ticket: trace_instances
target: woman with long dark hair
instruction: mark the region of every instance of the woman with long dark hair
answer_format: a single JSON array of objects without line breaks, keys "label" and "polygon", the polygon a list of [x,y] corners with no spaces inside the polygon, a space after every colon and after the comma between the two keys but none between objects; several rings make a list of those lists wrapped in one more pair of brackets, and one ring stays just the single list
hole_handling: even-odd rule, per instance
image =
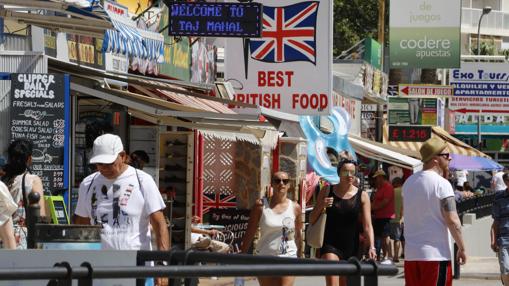
[{"label": "woman with long dark hair", "polygon": [[[310,223],[315,223],[323,212],[327,214],[323,245],[320,251],[320,258],[333,261],[346,260],[353,256],[357,256],[359,252],[359,237],[362,226],[363,232],[366,236],[369,247],[367,255],[371,260],[376,258],[373,229],[371,221],[371,213],[370,200],[368,194],[354,185],[356,179],[357,167],[357,162],[349,158],[340,158],[337,169],[340,180],[339,184],[323,187],[318,194],[317,203],[310,215]],[[326,276],[326,285],[331,286],[346,285],[346,277],[334,276]],[[360,218],[363,223],[358,223]]]},{"label": "woman with long dark hair", "polygon": [[12,142],[8,148],[8,161],[4,169],[6,173],[2,179],[7,186],[14,200],[18,204],[18,208],[14,213],[12,218],[17,249],[27,249],[26,237],[27,233],[26,224],[26,214],[25,207],[28,203],[28,195],[32,192],[39,193],[41,199],[39,203],[41,216],[45,216],[46,212],[45,207],[42,181],[38,176],[30,173],[30,166],[32,163],[32,143],[24,139],[19,139]]}]

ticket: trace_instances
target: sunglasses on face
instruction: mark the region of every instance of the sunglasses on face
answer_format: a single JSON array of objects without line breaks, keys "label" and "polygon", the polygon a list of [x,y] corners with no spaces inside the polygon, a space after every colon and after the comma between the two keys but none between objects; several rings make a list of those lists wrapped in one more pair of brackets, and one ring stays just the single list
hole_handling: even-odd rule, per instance
[{"label": "sunglasses on face", "polygon": [[441,153],[437,155],[440,156],[446,159],[450,159],[451,157],[450,158],[450,153]]},{"label": "sunglasses on face", "polygon": [[104,164],[106,163],[97,163],[94,165],[101,167],[109,167],[114,166],[112,165],[116,162],[111,162],[113,163]]},{"label": "sunglasses on face", "polygon": [[285,185],[287,185],[288,184],[290,180],[288,179],[274,178],[273,177],[272,182],[277,185],[281,183],[281,182]]},{"label": "sunglasses on face", "polygon": [[351,176],[351,177],[355,176],[355,173],[357,173],[353,170],[346,170],[344,171],[340,171],[340,176],[342,177],[346,177]]}]

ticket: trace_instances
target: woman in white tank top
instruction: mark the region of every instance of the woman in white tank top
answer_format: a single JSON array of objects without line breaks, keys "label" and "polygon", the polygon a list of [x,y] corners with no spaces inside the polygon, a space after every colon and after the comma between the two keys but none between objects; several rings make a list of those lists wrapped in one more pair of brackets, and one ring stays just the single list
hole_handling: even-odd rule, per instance
[{"label": "woman in white tank top", "polygon": [[[301,236],[303,224],[301,218],[301,207],[296,203],[290,200],[287,196],[290,184],[287,172],[278,172],[273,175],[272,181],[273,195],[270,200],[265,199],[257,201],[251,212],[247,230],[242,242],[241,253],[247,253],[251,245],[258,227],[260,227],[260,238],[255,248],[254,253],[258,255],[273,255],[285,257],[298,257],[300,254],[300,248],[302,244],[302,236]],[[282,286],[293,286],[295,278],[292,276],[285,276],[281,277],[257,277],[261,286],[281,285]]]},{"label": "woman in white tank top", "polygon": [[6,173],[2,179],[7,186],[14,201],[18,206],[17,210],[12,215],[12,220],[17,249],[27,249],[27,236],[25,202],[26,200],[28,204],[28,195],[32,192],[37,192],[40,196],[39,204],[41,217],[46,216],[44,200],[43,185],[41,180],[37,175],[29,174],[29,168],[32,163],[32,143],[24,139],[19,139],[12,142],[8,148],[8,162],[4,169]]}]

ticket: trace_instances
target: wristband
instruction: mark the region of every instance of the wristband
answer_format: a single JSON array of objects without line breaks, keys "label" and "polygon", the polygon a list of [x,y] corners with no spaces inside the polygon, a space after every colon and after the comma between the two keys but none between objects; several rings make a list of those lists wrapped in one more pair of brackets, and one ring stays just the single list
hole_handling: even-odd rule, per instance
[{"label": "wristband", "polygon": [[376,250],[376,247],[370,247],[369,250]]}]

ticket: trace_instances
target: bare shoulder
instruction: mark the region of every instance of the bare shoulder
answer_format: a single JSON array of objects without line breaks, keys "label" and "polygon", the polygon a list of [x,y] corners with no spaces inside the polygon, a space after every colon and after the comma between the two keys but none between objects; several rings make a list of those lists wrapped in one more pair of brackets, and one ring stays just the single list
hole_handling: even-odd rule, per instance
[{"label": "bare shoulder", "polygon": [[257,199],[255,202],[254,207],[262,207],[263,205],[263,200],[261,199]]},{"label": "bare shoulder", "polygon": [[300,214],[302,210],[302,209],[299,203],[294,201],[293,203],[294,207],[294,210],[296,214]]}]

